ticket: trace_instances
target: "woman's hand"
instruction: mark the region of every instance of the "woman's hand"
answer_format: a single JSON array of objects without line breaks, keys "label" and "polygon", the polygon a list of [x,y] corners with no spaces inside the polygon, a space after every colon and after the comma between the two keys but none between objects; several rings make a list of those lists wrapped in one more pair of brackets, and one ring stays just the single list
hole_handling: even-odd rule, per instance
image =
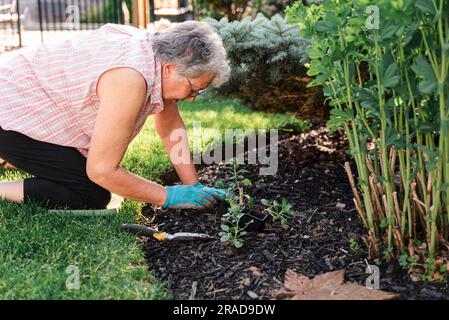
[{"label": "woman's hand", "polygon": [[205,186],[200,182],[198,182],[193,185],[195,187],[204,188]]},{"label": "woman's hand", "polygon": [[213,188],[206,187],[201,185],[196,184],[192,186],[186,185],[181,185],[169,186],[165,187],[167,192],[167,197],[165,202],[163,208],[192,209],[200,209],[213,207],[217,202],[217,200],[223,199],[225,193],[224,190]]}]

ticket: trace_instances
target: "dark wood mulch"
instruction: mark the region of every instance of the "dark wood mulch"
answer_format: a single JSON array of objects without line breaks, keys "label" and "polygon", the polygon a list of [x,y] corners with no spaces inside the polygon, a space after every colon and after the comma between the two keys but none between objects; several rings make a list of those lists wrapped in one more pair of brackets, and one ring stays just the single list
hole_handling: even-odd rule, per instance
[{"label": "dark wood mulch", "polygon": [[[218,208],[207,211],[177,210],[163,210],[148,206],[144,213],[148,219],[147,224],[170,233],[183,231],[207,233],[218,238],[207,242],[159,242],[154,239],[144,239],[143,244],[148,265],[159,278],[166,281],[173,296],[180,299],[272,299],[271,292],[281,287],[287,267],[310,277],[333,270],[346,269],[346,280],[364,283],[367,276],[365,272],[367,255],[361,237],[365,234],[352,202],[353,196],[343,168],[344,162],[350,158],[345,152],[348,143],[341,130],[332,135],[321,123],[313,123],[311,130],[305,133],[296,135],[281,135],[279,146],[279,165],[277,174],[272,176],[259,176],[259,165],[241,165],[251,172],[244,176],[253,180],[253,186],[247,188],[247,192],[253,196],[257,205],[263,197],[270,200],[286,198],[298,213],[289,220],[288,227],[284,228],[278,223],[270,223],[262,233],[247,233],[244,247],[237,250],[219,241],[218,236],[223,211]],[[404,270],[392,265],[381,267],[381,289],[400,293],[402,299],[449,299],[448,283],[414,283]],[[230,179],[223,164],[206,166],[199,171],[201,182],[212,187],[217,178]],[[174,174],[169,172],[163,179],[166,184],[173,184]],[[354,252],[348,243],[351,238],[357,241],[360,248]]]}]

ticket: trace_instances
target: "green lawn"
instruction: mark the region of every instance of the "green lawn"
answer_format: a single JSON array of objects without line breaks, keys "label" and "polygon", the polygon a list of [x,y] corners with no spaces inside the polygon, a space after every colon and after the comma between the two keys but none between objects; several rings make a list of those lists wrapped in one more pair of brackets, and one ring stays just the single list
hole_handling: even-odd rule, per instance
[{"label": "green lawn", "polygon": [[[169,299],[164,283],[154,277],[145,264],[138,240],[133,236],[120,231],[120,224],[138,220],[140,211],[144,204],[126,200],[118,215],[107,217],[97,217],[75,216],[64,213],[49,213],[44,209],[36,205],[21,205],[0,201],[0,299]],[[192,104],[184,102],[180,108],[190,134],[193,121],[201,121],[204,135],[208,138],[199,149],[205,149],[207,142],[213,141],[213,129],[238,128],[275,128],[287,126],[294,126],[302,130],[307,126],[302,122],[285,116],[252,112],[234,100],[216,101],[202,100]],[[127,169],[148,179],[157,180],[161,173],[171,169],[171,165],[159,139],[154,131],[152,117],[147,122],[144,129],[133,142],[128,150],[123,164]],[[0,169],[0,180],[13,180],[26,176],[23,172],[5,171]],[[70,266],[75,266],[79,272],[79,289],[67,289],[66,280],[70,284],[74,274]]]}]

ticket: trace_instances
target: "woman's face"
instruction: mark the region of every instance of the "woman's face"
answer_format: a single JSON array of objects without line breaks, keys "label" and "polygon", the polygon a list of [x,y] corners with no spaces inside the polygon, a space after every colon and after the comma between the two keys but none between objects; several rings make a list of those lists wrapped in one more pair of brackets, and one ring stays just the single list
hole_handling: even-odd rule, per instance
[{"label": "woman's face", "polygon": [[186,99],[191,102],[195,100],[194,96],[195,92],[206,88],[214,79],[214,75],[211,73],[205,73],[200,76],[196,78],[188,78],[184,76],[180,75],[176,73],[176,64],[166,63],[162,65],[162,94],[165,101],[170,102],[175,102]]}]

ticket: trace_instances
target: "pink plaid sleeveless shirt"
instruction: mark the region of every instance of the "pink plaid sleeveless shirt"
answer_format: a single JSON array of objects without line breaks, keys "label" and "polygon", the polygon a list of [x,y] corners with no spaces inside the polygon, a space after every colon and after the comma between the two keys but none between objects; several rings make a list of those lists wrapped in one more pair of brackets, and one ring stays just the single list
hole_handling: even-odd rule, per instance
[{"label": "pink plaid sleeveless shirt", "polygon": [[91,138],[99,105],[99,99],[96,93],[97,80],[107,70],[119,67],[130,67],[140,72],[147,82],[147,91],[146,100],[138,116],[132,138],[140,132],[148,116],[162,111],[164,107],[161,90],[161,66],[154,56],[151,44],[151,34],[133,27],[113,24],[106,24],[97,30],[62,41],[22,49],[13,54],[0,58],[0,125],[3,129],[16,131],[37,140],[65,146],[74,147],[87,157]]}]

